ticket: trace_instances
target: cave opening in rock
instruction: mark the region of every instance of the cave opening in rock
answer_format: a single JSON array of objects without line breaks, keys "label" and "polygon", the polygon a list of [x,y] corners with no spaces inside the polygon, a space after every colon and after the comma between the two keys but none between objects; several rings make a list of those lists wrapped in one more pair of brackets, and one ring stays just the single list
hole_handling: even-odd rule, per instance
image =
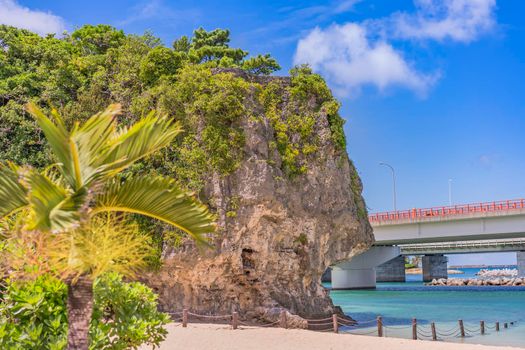
[{"label": "cave opening in rock", "polygon": [[250,248],[243,248],[241,253],[242,265],[243,265],[244,273],[248,275],[250,274],[250,270],[255,268],[255,264],[252,255],[254,252],[254,250]]}]

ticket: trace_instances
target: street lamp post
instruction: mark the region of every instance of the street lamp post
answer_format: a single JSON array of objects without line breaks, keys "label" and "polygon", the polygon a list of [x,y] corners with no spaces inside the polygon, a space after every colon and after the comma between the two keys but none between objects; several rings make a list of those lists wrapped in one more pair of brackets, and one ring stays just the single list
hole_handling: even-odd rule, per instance
[{"label": "street lamp post", "polygon": [[449,179],[448,181],[449,189],[448,187],[449,191],[449,206],[452,206],[452,179]]},{"label": "street lamp post", "polygon": [[388,167],[391,171],[392,172],[393,188],[393,204],[394,212],[397,212],[396,197],[396,182],[395,171],[393,167],[386,163],[382,162],[378,164],[381,165]]}]

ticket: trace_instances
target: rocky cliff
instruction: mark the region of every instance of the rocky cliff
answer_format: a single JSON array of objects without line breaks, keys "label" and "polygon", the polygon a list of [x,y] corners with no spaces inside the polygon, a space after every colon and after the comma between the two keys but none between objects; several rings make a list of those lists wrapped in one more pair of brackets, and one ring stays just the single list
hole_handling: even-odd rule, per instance
[{"label": "rocky cliff", "polygon": [[[203,193],[217,214],[219,230],[217,235],[211,238],[212,248],[203,249],[186,242],[175,248],[166,248],[164,265],[159,273],[149,275],[149,284],[159,293],[161,306],[164,310],[179,310],[185,307],[197,313],[220,314],[238,311],[243,318],[254,320],[274,320],[280,308],[286,308],[290,313],[305,317],[317,317],[332,314],[334,306],[326,291],[320,284],[321,277],[327,266],[348,259],[367,248],[373,241],[372,231],[367,219],[365,205],[361,195],[361,182],[345,150],[335,143],[328,113],[316,97],[305,99],[299,107],[289,95],[290,78],[254,77],[233,69],[214,73],[233,74],[250,83],[252,87],[244,100],[249,113],[240,119],[240,126],[244,133],[244,145],[241,164],[227,176],[216,173],[207,177]],[[310,152],[302,151],[301,171],[291,174],[283,148],[276,147],[282,137],[276,119],[285,118],[290,109],[314,116],[312,128],[315,134],[315,146]],[[274,105],[272,116],[253,86],[266,87],[274,85],[273,91],[281,96]],[[301,136],[292,133],[288,141],[299,145]]]}]

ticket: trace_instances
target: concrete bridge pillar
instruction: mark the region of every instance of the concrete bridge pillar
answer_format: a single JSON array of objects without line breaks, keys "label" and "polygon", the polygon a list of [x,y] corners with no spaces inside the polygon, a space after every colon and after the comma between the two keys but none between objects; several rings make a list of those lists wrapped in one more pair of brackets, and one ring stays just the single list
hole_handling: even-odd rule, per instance
[{"label": "concrete bridge pillar", "polygon": [[525,251],[520,251],[518,252],[517,253],[517,262],[518,276],[521,277],[525,277]]},{"label": "concrete bridge pillar", "polygon": [[376,269],[376,282],[406,282],[405,269],[405,260],[404,256],[399,256],[395,258],[378,266]]},{"label": "concrete bridge pillar", "polygon": [[422,262],[423,272],[423,281],[426,282],[432,281],[434,279],[444,278],[448,278],[448,274],[447,269],[448,258],[441,254],[436,254],[434,255],[427,255],[423,256]]},{"label": "concrete bridge pillar", "polygon": [[375,268],[371,267],[367,268],[361,268],[345,269],[334,266],[332,269],[332,289],[372,289],[376,287]]},{"label": "concrete bridge pillar", "polygon": [[353,257],[351,260],[332,266],[332,289],[358,289],[375,288],[376,284],[376,266],[377,266],[400,255],[400,248],[396,246],[376,246],[363,253]]}]

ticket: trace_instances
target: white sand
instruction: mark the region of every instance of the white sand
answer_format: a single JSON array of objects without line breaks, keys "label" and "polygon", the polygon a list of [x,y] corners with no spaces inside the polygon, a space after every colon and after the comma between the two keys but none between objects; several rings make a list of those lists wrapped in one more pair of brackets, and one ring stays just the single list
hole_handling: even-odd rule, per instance
[{"label": "white sand", "polygon": [[[389,338],[382,338],[367,336],[344,334],[325,333],[303,330],[291,330],[276,328],[243,327],[237,330],[233,330],[224,325],[200,324],[189,324],[187,328],[183,328],[178,324],[168,324],[169,333],[159,350],[192,350],[196,349],[211,350],[270,350],[277,349],[296,350],[315,349],[338,350],[413,350],[448,350],[452,349],[463,350],[479,350],[518,349],[509,347],[498,347],[478,345],[438,342]],[[142,350],[149,349],[143,346]]]}]

